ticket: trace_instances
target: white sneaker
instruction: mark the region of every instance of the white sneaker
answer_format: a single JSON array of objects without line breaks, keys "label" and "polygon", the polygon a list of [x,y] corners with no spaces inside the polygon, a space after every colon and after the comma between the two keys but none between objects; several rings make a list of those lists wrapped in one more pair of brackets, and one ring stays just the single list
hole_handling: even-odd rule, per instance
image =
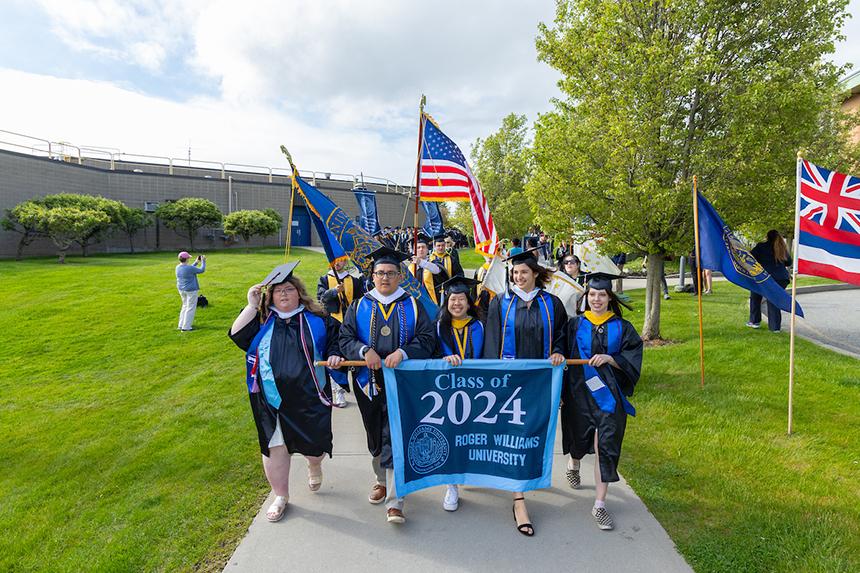
[{"label": "white sneaker", "polygon": [[444,510],[452,512],[458,510],[459,500],[459,491],[457,485],[448,485],[446,493],[442,504]]},{"label": "white sneaker", "polygon": [[348,405],[345,396],[345,390],[339,387],[334,390],[333,402],[333,406],[339,408],[344,408]]}]

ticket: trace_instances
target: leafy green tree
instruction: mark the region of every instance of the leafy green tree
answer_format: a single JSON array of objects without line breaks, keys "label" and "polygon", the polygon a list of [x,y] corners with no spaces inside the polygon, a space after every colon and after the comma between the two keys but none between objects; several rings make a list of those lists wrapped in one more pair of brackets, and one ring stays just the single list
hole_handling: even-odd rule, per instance
[{"label": "leafy green tree", "polygon": [[110,216],[102,210],[96,209],[88,209],[63,204],[48,206],[41,202],[30,202],[19,213],[22,224],[36,228],[51,239],[57,247],[58,251],[59,263],[64,263],[66,254],[69,248],[75,243],[81,244],[85,237],[92,237],[95,230],[110,224]]},{"label": "leafy green tree", "polygon": [[17,233],[20,237],[17,247],[16,254],[16,260],[22,260],[24,248],[40,237],[45,236],[39,229],[34,218],[27,215],[27,212],[32,209],[36,202],[31,200],[20,203],[11,209],[7,209],[5,216],[0,222],[0,226],[5,230]]},{"label": "leafy green tree", "polygon": [[225,234],[232,236],[241,236],[247,244],[253,236],[265,237],[277,233],[280,227],[280,222],[273,218],[266,211],[252,210],[240,210],[230,213],[224,217],[223,226]]},{"label": "leafy green tree", "polygon": [[271,208],[267,208],[262,210],[263,213],[267,215],[278,223],[279,229],[283,222],[283,217],[279,212]]},{"label": "leafy green tree", "polygon": [[[474,173],[488,202],[499,238],[521,236],[532,222],[533,218],[525,193],[525,186],[532,169],[526,116],[512,113],[505,117],[499,130],[484,139],[479,139],[474,143],[471,152]],[[467,234],[472,225],[469,203],[460,203],[457,208],[455,220]]]},{"label": "leafy green tree", "polygon": [[139,231],[147,227],[151,226],[153,222],[152,217],[141,208],[132,208],[123,204],[120,210],[120,218],[117,229],[125,233],[129,240],[130,252],[134,253],[133,237]]},{"label": "leafy green tree", "polygon": [[726,0],[558,0],[554,26],[541,25],[537,42],[538,57],[562,73],[559,86],[563,93],[552,112],[541,116],[535,125],[535,174],[529,184],[528,195],[539,222],[550,231],[567,231],[576,217],[586,217],[593,223],[585,230],[603,237],[609,250],[648,253],[648,275],[643,338],[652,339],[660,336],[660,275],[665,255],[687,253],[692,243],[692,177],[699,174],[701,186],[730,225],[789,228],[793,217],[795,153],[802,146],[818,161],[837,168],[857,154],[847,147],[847,122],[838,109],[838,80],[842,70],[823,59],[832,49],[845,15],[846,0],[777,0],[743,3]]},{"label": "leafy green tree", "polygon": [[98,196],[80,194],[62,193],[44,197],[40,202],[49,209],[64,207],[69,207],[77,209],[83,212],[90,211],[100,211],[107,215],[107,220],[91,228],[87,234],[77,235],[73,242],[81,246],[83,256],[88,256],[88,248],[92,243],[99,242],[107,235],[120,226],[122,219],[121,214],[124,206],[121,202]]},{"label": "leafy green tree", "polygon": [[194,238],[200,228],[217,225],[222,219],[222,214],[216,205],[208,199],[188,197],[171,202],[161,204],[157,209],[155,214],[166,226],[190,241],[190,249],[194,250]]}]

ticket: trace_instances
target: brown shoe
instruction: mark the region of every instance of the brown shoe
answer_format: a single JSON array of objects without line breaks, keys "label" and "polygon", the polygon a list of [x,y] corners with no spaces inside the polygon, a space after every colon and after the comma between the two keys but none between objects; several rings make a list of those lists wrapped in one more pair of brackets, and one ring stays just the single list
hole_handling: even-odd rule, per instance
[{"label": "brown shoe", "polygon": [[386,499],[387,491],[386,486],[379,484],[375,484],[372,488],[368,498],[369,502],[374,505],[382,503]]},{"label": "brown shoe", "polygon": [[405,523],[406,519],[401,509],[391,508],[387,510],[387,522],[400,524]]}]

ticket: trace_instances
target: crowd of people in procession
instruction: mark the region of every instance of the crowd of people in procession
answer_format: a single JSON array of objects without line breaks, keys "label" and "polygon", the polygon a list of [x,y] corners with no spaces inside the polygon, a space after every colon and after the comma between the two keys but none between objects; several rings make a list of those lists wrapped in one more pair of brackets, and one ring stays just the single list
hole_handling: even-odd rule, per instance
[{"label": "crowd of people in procession", "polygon": [[[613,289],[612,276],[585,273],[572,245],[562,241],[556,246],[540,231],[499,243],[499,253],[508,265],[506,292],[494,293],[481,285],[491,259],[476,270],[475,279],[466,277],[457,250],[463,238],[444,233],[430,238],[411,229],[387,228],[378,237],[383,246],[372,254],[372,270],[368,278],[347,271],[348,259],[334,261],[329,271],[319,278],[315,299],[294,272],[298,261],[279,266],[247,292],[247,304],[230,327],[229,336],[246,353],[247,383],[265,474],[276,497],[265,515],[271,522],[282,519],[289,500],[289,472],[293,453],[306,456],[310,491],[319,491],[323,478],[322,463],[326,454],[332,456],[332,409],[346,407],[350,381],[365,429],[374,479],[367,500],[372,504],[385,504],[388,523],[404,523],[404,499],[395,492],[391,439],[382,370],[410,359],[442,358],[456,368],[466,359],[545,359],[558,366],[568,358],[584,358],[588,363],[567,368],[561,401],[562,450],[567,457],[566,478],[571,488],[581,487],[580,460],[587,454],[595,455],[593,519],[601,530],[613,529],[613,520],[605,505],[608,484],[619,480],[617,471],[627,416],[634,411],[628,400],[640,376],[643,344],[633,325],[622,317],[626,304]],[[191,254],[182,251],[175,275],[183,304],[178,328],[190,331],[198,288],[197,275],[205,271],[205,257],[200,256],[190,265]],[[791,261],[784,239],[774,230],[751,251],[760,264],[785,288]],[[544,289],[556,268],[585,288],[574,316],[569,316],[561,300]],[[406,272],[411,273],[440,309],[434,317],[400,286]],[[527,536],[535,535],[522,492],[513,492],[513,514],[517,530]],[[459,484],[449,484],[442,500],[443,509],[454,512],[459,506]],[[751,293],[749,326],[758,328],[761,318],[761,296]],[[711,275],[692,268],[694,286],[711,293]],[[769,303],[768,321],[771,331],[780,331],[780,310]],[[348,370],[341,366],[344,360],[362,361],[365,366]],[[327,363],[324,372],[314,365],[318,360]],[[624,256],[613,258],[622,268]]]},{"label": "crowd of people in procession", "polygon": [[[642,342],[633,326],[621,317],[623,304],[612,290],[611,277],[594,275],[586,282],[579,271],[579,259],[561,246],[554,252],[546,238],[526,237],[529,249],[506,248],[505,257],[510,269],[508,290],[497,294],[481,287],[481,268],[476,279],[466,277],[450,236],[418,237],[416,244],[396,233],[381,237],[384,246],[374,252],[370,278],[347,273],[346,261],[336,261],[318,283],[316,300],[293,271],[299,262],[278,266],[265,280],[249,288],[246,306],[232,324],[228,336],[246,353],[247,381],[265,473],[276,497],[265,515],[271,521],[281,520],[289,501],[289,471],[291,454],[303,454],[307,460],[309,489],[316,491],[322,486],[322,458],[332,454],[331,409],[345,406],[349,379],[365,428],[373,478],[367,500],[372,504],[385,504],[388,523],[404,523],[404,499],[395,492],[391,438],[381,367],[394,368],[404,360],[442,358],[456,368],[466,359],[545,359],[558,366],[568,358],[587,358],[588,365],[570,367],[565,374],[561,414],[563,450],[568,457],[566,476],[570,487],[580,487],[580,459],[594,453],[596,494],[592,514],[599,529],[613,529],[613,520],[605,505],[608,484],[619,480],[617,471],[629,402],[641,370]],[[583,312],[570,320],[560,299],[544,290],[553,271],[542,263],[558,255],[565,272],[585,286]],[[400,286],[404,272],[410,272],[440,308],[434,317]],[[517,531],[530,537],[535,533],[522,492],[512,493],[513,515]],[[459,484],[448,485],[441,505],[452,512],[459,507]],[[348,372],[341,366],[344,360],[364,362],[364,366]],[[593,394],[596,383],[607,389],[598,401]],[[314,361],[326,361],[327,374],[320,375]]]}]

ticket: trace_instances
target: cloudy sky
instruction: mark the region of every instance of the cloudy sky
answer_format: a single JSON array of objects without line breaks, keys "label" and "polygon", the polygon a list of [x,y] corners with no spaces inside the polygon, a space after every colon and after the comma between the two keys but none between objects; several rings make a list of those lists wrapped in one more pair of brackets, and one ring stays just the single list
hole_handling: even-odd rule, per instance
[{"label": "cloudy sky", "polygon": [[[419,94],[428,96],[428,110],[466,153],[472,142],[493,132],[509,112],[525,113],[530,120],[550,108],[549,99],[557,94],[555,72],[536,60],[534,44],[538,22],[551,22],[555,4],[550,0],[437,0],[430,4],[388,0],[160,0],[0,0],[0,129],[83,146],[111,147],[129,153],[186,158],[190,146],[192,159],[284,167],[278,146],[286,143],[301,169],[373,175],[408,184],[414,176]],[[860,63],[860,0],[852,0],[850,11],[859,17],[848,21],[835,61]],[[13,138],[0,132],[0,141]]]}]

